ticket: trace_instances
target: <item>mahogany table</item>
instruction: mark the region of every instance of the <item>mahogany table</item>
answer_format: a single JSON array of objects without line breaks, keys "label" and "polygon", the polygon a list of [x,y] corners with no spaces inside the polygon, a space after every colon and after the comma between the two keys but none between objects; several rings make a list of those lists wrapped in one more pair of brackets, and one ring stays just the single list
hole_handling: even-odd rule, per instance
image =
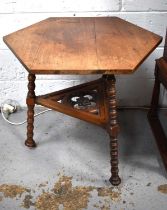
[{"label": "mahogany table", "polygon": [[[111,174],[110,182],[114,185],[119,185],[121,181],[118,172],[118,140],[119,126],[117,120],[116,95],[115,84],[115,74],[129,74],[133,73],[152,51],[158,46],[162,39],[160,36],[146,30],[117,17],[77,18],[56,18],[52,17],[8,35],[4,37],[4,41],[29,73],[28,78],[28,87],[27,104],[28,108],[27,117],[27,138],[25,142],[26,146],[31,148],[37,146],[33,138],[34,109],[35,103],[94,124],[105,128],[108,132],[110,137],[111,159]],[[78,75],[85,74],[102,74],[102,78],[87,83],[44,95],[38,96],[35,95],[35,74],[73,74]]]}]

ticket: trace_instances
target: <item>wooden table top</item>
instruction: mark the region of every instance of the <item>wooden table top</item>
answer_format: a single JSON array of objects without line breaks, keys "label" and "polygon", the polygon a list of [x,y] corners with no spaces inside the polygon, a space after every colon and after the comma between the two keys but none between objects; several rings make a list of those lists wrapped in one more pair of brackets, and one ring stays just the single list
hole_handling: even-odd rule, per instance
[{"label": "wooden table top", "polygon": [[53,18],[49,18],[33,25],[10,34],[4,37],[4,41],[29,72],[36,74],[125,74],[134,72],[137,68],[144,60],[159,44],[163,39],[159,36],[142,28],[128,22],[117,17],[106,17],[86,18],[84,17],[80,18],[76,17],[64,18]]}]

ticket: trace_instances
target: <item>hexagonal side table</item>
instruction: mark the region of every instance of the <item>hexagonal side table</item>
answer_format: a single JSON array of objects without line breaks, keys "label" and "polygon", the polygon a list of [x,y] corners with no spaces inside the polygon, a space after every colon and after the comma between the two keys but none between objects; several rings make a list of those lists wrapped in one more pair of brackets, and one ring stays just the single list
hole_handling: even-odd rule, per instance
[{"label": "hexagonal side table", "polygon": [[[133,73],[137,68],[145,59],[158,45],[162,39],[160,36],[146,30],[121,19],[116,17],[99,17],[95,18],[49,18],[26,28],[20,30],[4,37],[4,41],[15,55],[20,61],[29,73],[28,79],[29,81],[28,87],[27,104],[28,108],[27,117],[27,139],[24,143],[29,147],[35,147],[36,143],[33,139],[34,107],[36,103],[52,109],[66,114],[98,125],[106,129],[110,135],[111,161],[111,171],[112,175],[110,180],[113,185],[119,185],[121,181],[118,174],[118,140],[119,126],[117,120],[116,93],[115,86],[115,78],[114,74],[126,74]],[[35,95],[35,74],[103,74],[102,78],[97,80],[55,92],[40,96]]]}]

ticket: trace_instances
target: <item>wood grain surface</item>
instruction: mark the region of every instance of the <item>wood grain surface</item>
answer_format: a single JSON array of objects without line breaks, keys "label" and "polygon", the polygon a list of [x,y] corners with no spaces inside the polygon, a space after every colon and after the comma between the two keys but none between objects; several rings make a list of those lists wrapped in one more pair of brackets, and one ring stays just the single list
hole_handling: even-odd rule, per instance
[{"label": "wood grain surface", "polygon": [[132,73],[157,46],[161,42],[162,38],[155,34],[119,18],[115,17],[77,18],[79,17],[61,18],[56,18],[52,17],[8,35],[4,37],[4,41],[28,71],[34,74],[121,74]]}]

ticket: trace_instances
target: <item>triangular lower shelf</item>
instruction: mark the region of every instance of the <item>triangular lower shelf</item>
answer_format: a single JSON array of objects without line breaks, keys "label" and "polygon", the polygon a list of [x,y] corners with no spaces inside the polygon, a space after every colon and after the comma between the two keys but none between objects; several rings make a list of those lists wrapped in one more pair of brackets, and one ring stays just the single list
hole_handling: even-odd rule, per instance
[{"label": "triangular lower shelf", "polygon": [[105,84],[103,80],[104,79],[99,79],[97,80],[82,84],[62,90],[50,93],[45,95],[39,96],[36,97],[36,104],[38,104],[52,109],[68,115],[83,120],[105,127],[107,119],[108,114],[107,107],[105,102],[106,98],[105,91]]}]

